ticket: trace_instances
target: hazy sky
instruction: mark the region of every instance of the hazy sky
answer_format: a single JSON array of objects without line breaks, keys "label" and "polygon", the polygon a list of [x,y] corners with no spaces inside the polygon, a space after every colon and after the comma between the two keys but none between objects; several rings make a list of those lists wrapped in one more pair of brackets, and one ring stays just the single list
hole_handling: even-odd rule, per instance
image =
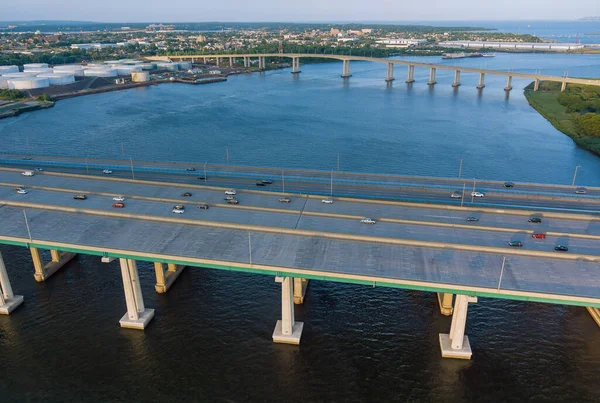
[{"label": "hazy sky", "polygon": [[5,0],[0,7],[0,20],[80,20],[110,22],[146,22],[150,21],[171,22],[236,21],[359,21],[462,20],[523,20],[546,19],[574,19],[586,16],[600,16],[600,0],[428,0],[424,1],[406,0],[184,0]]}]

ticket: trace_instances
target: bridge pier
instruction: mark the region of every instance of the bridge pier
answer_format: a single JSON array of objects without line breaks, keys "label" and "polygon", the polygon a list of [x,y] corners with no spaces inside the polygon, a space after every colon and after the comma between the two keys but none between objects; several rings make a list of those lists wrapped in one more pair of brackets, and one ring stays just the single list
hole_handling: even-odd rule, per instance
[{"label": "bridge pier", "polygon": [[167,264],[167,270],[165,271],[163,263],[159,262],[154,262],[155,272],[156,276],[156,280],[155,289],[157,293],[166,293],[170,288],[178,277],[182,273],[186,266],[182,265],[171,264]]},{"label": "bridge pier", "polygon": [[449,316],[452,315],[453,311],[453,294],[449,293],[442,293],[438,292],[437,294],[438,302],[441,314],[445,316]]},{"label": "bridge pier", "polygon": [[301,72],[299,68],[299,57],[295,57],[293,58],[292,59],[292,69],[291,73],[293,74],[297,74]]},{"label": "bridge pier", "polygon": [[282,283],[282,297],[281,301],[282,305],[282,319],[277,321],[275,329],[272,336],[273,342],[299,345],[304,323],[295,321],[294,310],[294,302],[293,277],[276,277],[274,281]]},{"label": "bridge pier", "polygon": [[233,66],[233,57],[229,57],[229,65],[231,69]]},{"label": "bridge pier", "polygon": [[8,315],[19,306],[24,302],[23,296],[19,295],[14,295],[8,276],[5,265],[3,259],[1,252],[0,254],[0,314]]},{"label": "bridge pier", "polygon": [[145,308],[139,278],[136,260],[119,258],[126,302],[127,311],[119,322],[121,327],[143,330],[154,316],[154,309],[149,309]]},{"label": "bridge pier", "polygon": [[506,85],[504,89],[506,91],[511,91],[512,89],[512,84],[511,86],[512,80],[512,76],[508,76]]},{"label": "bridge pier", "polygon": [[219,57],[217,57],[216,60],[216,66],[220,66],[221,62],[221,58]]},{"label": "bridge pier", "polygon": [[565,81],[563,81],[561,85],[561,92],[564,92],[566,90],[567,86],[567,82]]},{"label": "bridge pier", "polygon": [[341,77],[344,78],[348,78],[352,76],[351,72],[350,71],[350,60],[343,60],[343,71]]},{"label": "bridge pier", "polygon": [[538,91],[539,87],[539,84],[540,82],[539,78],[536,78],[534,84],[534,91]]},{"label": "bridge pier", "polygon": [[303,304],[303,303],[308,285],[309,280],[308,279],[300,278],[294,278],[293,280],[294,304]]},{"label": "bridge pier", "polygon": [[479,82],[477,86],[475,87],[478,89],[482,89],[486,86],[485,85],[484,81],[485,73],[480,73],[479,78]]},{"label": "bridge pier", "polygon": [[265,68],[265,57],[260,57],[259,55],[259,69],[261,70],[265,70],[266,66]]},{"label": "bridge pier", "polygon": [[432,68],[434,67],[430,68],[430,77],[428,82],[426,83],[429,85],[435,85],[436,83],[436,68]]},{"label": "bridge pier", "polygon": [[205,57],[203,57],[203,64],[206,65],[207,63],[207,58]]},{"label": "bridge pier", "polygon": [[388,63],[387,66],[386,78],[385,80],[386,82],[390,82],[395,80],[394,75],[394,64],[392,63]]},{"label": "bridge pier", "polygon": [[598,325],[599,327],[600,325],[600,309],[598,308],[590,307],[586,307],[591,316]]},{"label": "bridge pier", "polygon": [[245,55],[243,58],[243,64],[244,68],[247,68],[249,63],[248,64],[248,59]]},{"label": "bridge pier", "polygon": [[407,78],[405,82],[408,83],[412,83],[415,81],[414,78],[414,70],[415,66],[413,65],[408,65]]},{"label": "bridge pier", "polygon": [[454,76],[454,81],[452,85],[452,87],[458,87],[461,85],[460,80],[460,70],[456,70]]},{"label": "bridge pier", "polygon": [[42,282],[49,278],[67,263],[75,257],[76,253],[64,252],[60,252],[57,250],[50,250],[51,254],[51,262],[45,265],[44,264],[39,248],[31,247],[30,250],[35,272],[34,277],[37,282]]},{"label": "bridge pier", "polygon": [[469,302],[477,303],[477,297],[470,297],[466,295],[457,294],[454,307],[451,326],[449,334],[439,334],[439,338],[442,357],[448,358],[469,359],[471,358],[472,353],[468,337],[465,334],[466,321]]}]

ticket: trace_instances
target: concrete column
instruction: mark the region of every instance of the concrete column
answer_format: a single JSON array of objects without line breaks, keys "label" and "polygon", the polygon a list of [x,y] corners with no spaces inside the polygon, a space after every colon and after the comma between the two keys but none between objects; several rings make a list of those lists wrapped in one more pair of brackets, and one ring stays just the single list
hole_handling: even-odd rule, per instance
[{"label": "concrete column", "polygon": [[482,89],[486,86],[485,85],[484,81],[485,73],[480,73],[479,78],[479,82],[476,88],[478,89]]},{"label": "concrete column", "polygon": [[350,70],[350,60],[343,60],[343,71],[341,77],[344,78],[348,78],[352,76]]},{"label": "concrete column", "polygon": [[452,318],[451,328],[449,334],[439,334],[440,345],[442,357],[449,358],[470,359],[472,354],[472,353],[468,337],[464,334],[465,330],[468,307],[469,302],[477,303],[477,297],[470,297],[458,294],[456,297]]},{"label": "concrete column", "polygon": [[231,69],[233,66],[233,57],[229,57],[229,65]]},{"label": "concrete column", "polygon": [[453,294],[451,293],[440,293],[438,292],[437,294],[440,311],[442,315],[448,316],[452,315],[453,311],[453,305],[452,307],[453,298]]},{"label": "concrete column", "polygon": [[35,272],[34,277],[37,282],[43,282],[54,274],[76,256],[76,253],[64,252],[60,252],[56,250],[51,250],[52,261],[45,265],[44,264],[39,248],[31,247],[30,250]]},{"label": "concrete column", "polygon": [[154,309],[145,309],[137,267],[136,260],[120,258],[120,263],[127,309],[126,313],[119,322],[121,327],[137,329],[144,329],[154,316]]},{"label": "concrete column", "polygon": [[565,81],[563,81],[561,87],[561,92],[564,92],[565,91],[567,86],[567,82]]},{"label": "concrete column", "polygon": [[261,56],[259,56],[259,69],[261,70],[265,70],[266,68],[265,62],[265,58]]},{"label": "concrete column", "polygon": [[537,78],[536,77],[534,84],[534,91],[538,91],[539,87],[540,80]]},{"label": "concrete column", "polygon": [[460,71],[458,70],[456,70],[454,76],[454,81],[452,85],[452,87],[457,87],[461,85],[460,82]]},{"label": "concrete column", "polygon": [[15,309],[23,303],[23,296],[19,295],[14,295],[9,279],[6,269],[2,254],[0,252],[0,314],[8,315]]},{"label": "concrete column", "polygon": [[426,83],[429,85],[435,85],[436,83],[436,68],[430,68],[430,77],[428,82]]},{"label": "concrete column", "polygon": [[245,57],[243,57],[244,68],[248,68],[249,66],[248,57],[243,56]]},{"label": "concrete column", "polygon": [[192,66],[195,62],[195,60],[192,56],[191,60]]},{"label": "concrete column", "polygon": [[408,69],[406,83],[411,83],[415,81],[414,78],[414,65],[408,65]]},{"label": "concrete column", "polygon": [[294,281],[293,285],[294,297],[294,304],[303,304],[308,284],[308,279],[300,278],[294,278],[293,281]]},{"label": "concrete column", "polygon": [[297,74],[301,72],[299,68],[299,57],[295,57],[293,58],[292,59],[292,69],[291,73],[293,74]]},{"label": "concrete column", "polygon": [[386,78],[385,81],[388,82],[394,81],[394,64],[392,63],[388,63],[387,66]]},{"label": "concrete column", "polygon": [[207,58],[205,57],[203,57],[203,64],[206,65],[207,63]]},{"label": "concrete column", "polygon": [[586,307],[586,308],[596,323],[600,326],[600,309],[598,308],[590,307]]},{"label": "concrete column", "polygon": [[512,89],[512,76],[508,76],[506,85],[504,89],[506,91],[511,91]]},{"label": "concrete column", "polygon": [[282,296],[281,300],[282,314],[282,319],[278,320],[272,336],[274,342],[279,343],[294,344],[299,345],[303,327],[303,322],[296,322],[294,315],[294,301],[293,278],[289,277],[276,277],[275,281],[282,283]]},{"label": "concrete column", "polygon": [[156,281],[155,288],[156,292],[161,293],[165,293],[169,290],[181,273],[182,273],[186,266],[182,265],[178,265],[169,263],[167,266],[167,270],[165,271],[163,263],[159,262],[154,263],[156,277]]}]

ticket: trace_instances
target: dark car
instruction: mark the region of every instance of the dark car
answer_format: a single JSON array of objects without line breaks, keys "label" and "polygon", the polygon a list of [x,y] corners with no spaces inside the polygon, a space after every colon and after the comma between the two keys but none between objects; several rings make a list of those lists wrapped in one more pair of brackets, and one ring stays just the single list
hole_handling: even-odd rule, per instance
[{"label": "dark car", "polygon": [[468,216],[466,220],[471,222],[475,222],[479,221],[479,218],[475,216]]},{"label": "dark car", "polygon": [[32,160],[32,157],[28,156],[24,157],[23,156],[23,160]]},{"label": "dark car", "polygon": [[205,180],[208,179],[204,176],[198,176],[197,179],[200,180]]},{"label": "dark car", "polygon": [[504,185],[504,187],[508,188],[512,188],[514,187],[514,183],[512,182],[505,182]]},{"label": "dark car", "polygon": [[290,203],[291,201],[291,199],[289,198],[281,198],[280,197],[279,202],[284,203]]},{"label": "dark car", "polygon": [[532,236],[532,238],[539,239],[544,239],[546,238],[546,234],[544,233],[533,233]]},{"label": "dark car", "polygon": [[239,201],[236,199],[230,199],[226,201],[228,204],[239,204]]},{"label": "dark car", "polygon": [[268,179],[264,179],[260,181],[264,184],[272,184],[273,182],[272,180]]},{"label": "dark car", "polygon": [[520,241],[510,241],[508,244],[509,246],[514,247],[522,247],[523,245],[524,244]]},{"label": "dark car", "polygon": [[554,250],[557,251],[561,251],[565,252],[568,251],[568,247],[563,245],[558,245],[556,246],[555,246]]},{"label": "dark car", "polygon": [[180,196],[186,197],[190,197],[193,195],[189,192],[186,192],[184,193]]},{"label": "dark car", "polygon": [[256,186],[266,186],[264,185],[266,184],[261,181],[260,181],[256,183]]},{"label": "dark car", "polygon": [[202,204],[197,207],[200,209],[209,209],[209,206],[205,204]]},{"label": "dark car", "polygon": [[542,222],[541,218],[536,217],[532,217],[528,219],[528,222],[533,223],[540,223]]},{"label": "dark car", "polygon": [[189,167],[185,170],[188,171],[195,171],[197,170],[193,167]]},{"label": "dark car", "polygon": [[76,195],[72,198],[78,200],[86,200],[87,198],[87,196],[85,195]]}]

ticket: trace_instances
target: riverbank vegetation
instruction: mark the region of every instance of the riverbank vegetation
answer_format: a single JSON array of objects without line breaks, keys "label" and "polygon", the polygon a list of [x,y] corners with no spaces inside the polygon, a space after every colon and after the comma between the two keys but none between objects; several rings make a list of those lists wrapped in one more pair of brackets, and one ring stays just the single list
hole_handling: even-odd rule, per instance
[{"label": "riverbank vegetation", "polygon": [[600,156],[600,87],[569,84],[564,92],[560,91],[561,83],[551,82],[541,82],[538,91],[533,91],[533,83],[527,86],[525,90],[525,95],[531,105],[555,127],[572,138],[576,144],[593,152]]},{"label": "riverbank vegetation", "polygon": [[5,89],[0,89],[0,99],[5,100],[17,100],[27,98],[26,94],[22,92],[17,90]]}]

